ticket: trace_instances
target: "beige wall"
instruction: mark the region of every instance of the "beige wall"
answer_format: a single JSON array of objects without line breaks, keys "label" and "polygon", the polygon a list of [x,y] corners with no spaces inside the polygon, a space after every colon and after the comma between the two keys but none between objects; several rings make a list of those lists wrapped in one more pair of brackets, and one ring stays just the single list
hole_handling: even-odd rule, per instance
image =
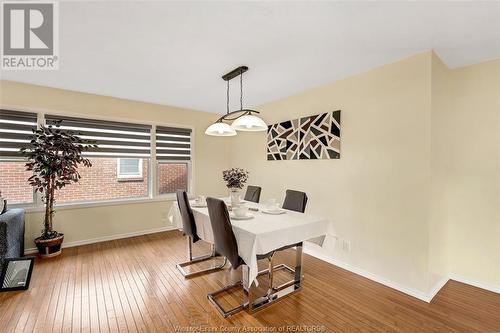
[{"label": "beige wall", "polygon": [[447,142],[448,156],[445,167],[447,186],[447,218],[449,229],[451,264],[451,273],[461,278],[486,285],[495,286],[500,291],[500,85],[500,59],[451,71],[452,94],[448,123],[450,130]]},{"label": "beige wall", "polygon": [[[307,212],[325,216],[331,219],[331,232],[323,249],[316,249],[322,254],[380,276],[418,292],[426,292],[428,288],[428,234],[430,175],[430,142],[431,120],[430,70],[431,60],[430,52],[420,55],[259,107],[265,119],[269,124],[308,115],[341,109],[341,160],[267,161],[265,152],[266,142],[266,133],[246,133],[232,139],[231,162],[233,166],[244,167],[250,171],[250,183],[263,186],[262,199],[273,197],[282,199],[286,188],[306,191],[309,197]],[[351,242],[351,252],[342,251],[334,236]]]},{"label": "beige wall", "polygon": [[[221,171],[229,165],[228,141],[223,138],[208,137],[203,133],[207,126],[219,116],[214,114],[152,104],[63,90],[5,81],[0,81],[0,107],[49,112],[58,112],[76,114],[89,117],[102,117],[114,119],[190,126],[194,126],[194,193],[221,195],[226,193],[221,179]],[[169,223],[165,217],[171,205],[171,201],[154,202],[85,208],[58,210],[55,219],[55,228],[65,234],[65,243],[80,242],[86,240],[167,227]],[[34,246],[32,240],[40,234],[42,217],[42,213],[28,213],[26,224],[26,248]]]},{"label": "beige wall", "polygon": [[[309,194],[308,212],[329,217],[332,221],[330,234],[323,249],[313,248],[314,252],[336,263],[340,263],[418,296],[428,296],[450,276],[480,283],[500,291],[500,127],[500,60],[450,71],[434,52],[427,52],[404,60],[343,80],[258,107],[269,124],[277,122],[338,109],[342,109],[341,160],[267,161],[265,151],[266,139],[264,133],[243,134],[232,140],[231,165],[250,169],[250,183],[263,186],[263,199],[273,197],[282,199],[286,188],[303,190]],[[351,241],[351,252],[341,250],[340,240]]]},{"label": "beige wall", "polygon": [[449,136],[452,131],[449,125],[449,119],[451,116],[450,100],[451,96],[450,86],[451,84],[450,73],[451,72],[436,54],[432,53],[431,58],[431,87],[431,154],[430,158],[431,172],[431,191],[429,197],[430,205],[429,226],[429,246],[428,250],[429,262],[429,288],[431,289],[442,280],[447,278],[449,271],[449,257],[448,224],[446,217],[446,170],[445,168],[448,157]]}]

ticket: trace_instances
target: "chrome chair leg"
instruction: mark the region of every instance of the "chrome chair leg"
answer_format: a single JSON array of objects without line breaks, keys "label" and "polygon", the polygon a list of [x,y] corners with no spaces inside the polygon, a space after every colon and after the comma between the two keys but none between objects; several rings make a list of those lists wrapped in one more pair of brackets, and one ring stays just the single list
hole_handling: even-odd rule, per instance
[{"label": "chrome chair leg", "polygon": [[243,303],[238,306],[228,310],[225,310],[221,304],[215,299],[215,295],[216,296],[231,289],[238,287],[238,288],[242,288],[243,286],[242,281],[237,281],[237,282],[211,293],[207,294],[207,297],[212,304],[214,305],[221,315],[225,318],[238,312],[248,307],[248,301]]},{"label": "chrome chair leg", "polygon": [[[288,265],[284,264],[280,264],[273,266],[273,272],[275,272],[281,270],[285,270],[289,272],[290,274],[294,276],[295,274],[295,270],[289,267]],[[258,272],[259,277],[260,276],[264,275],[268,275],[269,273],[270,268],[268,267]]]},{"label": "chrome chair leg", "polygon": [[[273,273],[280,270],[285,270],[289,272],[292,276],[295,276],[295,270],[289,267],[288,265],[284,264],[277,264],[279,265],[273,266]],[[271,285],[275,291],[283,288],[284,287],[285,287],[291,283],[295,280],[289,280],[291,281],[282,284],[276,287],[275,288],[271,282]],[[270,270],[270,264],[269,267],[258,272],[258,276],[267,275],[269,274]],[[304,278],[302,275],[302,279]]]},{"label": "chrome chair leg", "polygon": [[[208,294],[207,297],[211,303],[215,306],[219,313],[225,318],[247,308],[252,312],[259,310],[272,303],[301,289],[302,273],[302,244],[296,246],[296,257],[295,270],[283,264],[275,266],[273,263],[274,253],[267,257],[268,261],[268,268],[259,272],[258,275],[262,275],[267,274],[269,279],[269,286],[265,295],[258,298],[254,297],[251,283],[247,287],[243,281],[248,271],[245,266],[242,267],[243,275],[243,279],[223,288]],[[227,310],[225,310],[219,302],[214,298],[219,294],[238,287],[242,289],[247,296],[247,301],[234,308]],[[294,273],[294,279],[279,286],[275,287],[273,286],[274,278],[274,273],[276,269],[285,269]]]},{"label": "chrome chair leg", "polygon": [[217,258],[215,253],[215,249],[213,243],[211,246],[211,251],[209,254],[198,256],[193,256],[192,249],[192,238],[188,236],[187,239],[187,253],[188,261],[183,262],[176,265],[176,267],[185,278],[188,278],[222,269],[227,263],[227,259],[224,257],[223,261],[221,264],[209,267],[205,269],[192,272],[186,272],[184,268],[193,264],[212,259]]}]

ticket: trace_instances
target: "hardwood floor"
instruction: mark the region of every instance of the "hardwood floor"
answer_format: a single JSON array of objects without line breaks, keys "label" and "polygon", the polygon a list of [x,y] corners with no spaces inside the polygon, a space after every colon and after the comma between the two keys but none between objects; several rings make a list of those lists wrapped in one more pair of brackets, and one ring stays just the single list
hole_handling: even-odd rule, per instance
[{"label": "hardwood floor", "polygon": [[[65,249],[60,257],[49,260],[36,260],[30,290],[22,292],[0,293],[0,332],[137,332],[174,332],[191,327],[191,331],[211,332],[230,331],[232,327],[247,327],[246,331],[268,327],[267,331],[298,332],[299,326],[307,330],[301,331],[351,332],[500,332],[500,295],[452,281],[445,286],[430,304],[421,301],[307,255],[304,258],[304,278],[303,290],[253,315],[243,312],[226,319],[222,318],[208,302],[206,294],[230,282],[230,278],[237,279],[238,273],[227,270],[185,280],[175,268],[175,263],[185,260],[185,241],[178,231],[150,235]],[[238,295],[225,295],[223,301],[234,305],[239,301]],[[283,253],[278,261],[292,263],[292,254]]]}]

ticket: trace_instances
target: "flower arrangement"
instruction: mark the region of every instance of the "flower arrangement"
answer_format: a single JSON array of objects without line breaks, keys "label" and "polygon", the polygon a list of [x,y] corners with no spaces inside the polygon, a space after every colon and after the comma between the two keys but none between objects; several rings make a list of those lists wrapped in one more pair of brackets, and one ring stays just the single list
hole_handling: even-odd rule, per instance
[{"label": "flower arrangement", "polygon": [[226,183],[226,186],[230,189],[242,189],[247,181],[248,179],[249,172],[243,169],[239,168],[231,168],[231,169],[223,171],[223,179]]}]

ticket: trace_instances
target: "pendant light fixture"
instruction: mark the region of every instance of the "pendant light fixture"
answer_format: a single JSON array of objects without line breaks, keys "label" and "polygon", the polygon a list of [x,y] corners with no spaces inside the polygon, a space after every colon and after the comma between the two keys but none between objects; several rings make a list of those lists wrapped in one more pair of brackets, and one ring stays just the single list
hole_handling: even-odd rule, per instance
[{"label": "pendant light fixture", "polygon": [[220,118],[206,129],[205,134],[213,136],[233,136],[237,135],[236,130],[228,124],[224,122],[223,121],[225,116],[227,116],[230,114],[229,109],[229,80],[227,80],[226,106],[226,115]]},{"label": "pendant light fixture", "polygon": [[[218,119],[215,123],[211,125],[206,129],[205,134],[215,136],[233,136],[237,134],[235,130],[242,131],[263,131],[267,130],[267,125],[262,119],[254,114],[259,114],[259,112],[251,109],[243,109],[243,85],[242,74],[248,70],[248,66],[240,66],[232,71],[222,76],[222,77],[227,83],[227,87],[226,114]],[[229,112],[229,81],[238,76],[240,77],[240,110]],[[232,126],[225,122],[233,121]]]}]

